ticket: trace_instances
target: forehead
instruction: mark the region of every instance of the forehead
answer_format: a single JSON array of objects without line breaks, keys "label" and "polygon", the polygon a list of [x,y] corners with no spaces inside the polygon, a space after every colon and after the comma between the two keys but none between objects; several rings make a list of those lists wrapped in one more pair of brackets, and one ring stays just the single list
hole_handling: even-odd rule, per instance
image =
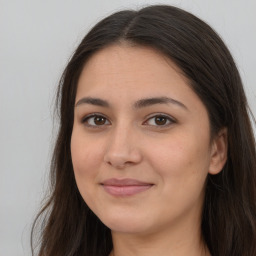
[{"label": "forehead", "polygon": [[144,89],[149,88],[153,85],[153,87],[160,89],[161,85],[168,83],[177,84],[183,83],[188,85],[188,81],[182,74],[180,70],[172,61],[162,54],[149,47],[122,45],[112,45],[97,52],[88,60],[83,69],[78,83],[78,87],[83,87],[86,85],[87,90],[97,86],[108,86],[109,90],[112,86],[116,88],[125,87],[130,82],[129,86],[132,88],[132,83],[133,81],[138,89],[144,85]]},{"label": "forehead", "polygon": [[172,98],[190,105],[194,108],[203,107],[201,101],[191,88],[187,79],[176,65],[168,58],[154,49],[149,47],[135,46],[119,44],[120,45],[112,45],[97,52],[88,60],[83,69],[78,82],[77,94],[76,101],[83,97],[93,97],[102,98],[106,100],[125,104],[130,101],[134,102],[141,98],[164,97],[164,96]]},{"label": "forehead", "polygon": [[[86,66],[92,66],[106,63],[110,64],[109,68],[111,68],[115,62],[118,62],[120,70],[124,67],[127,68],[126,64],[132,62],[133,62],[133,66],[140,67],[139,71],[144,68],[139,64],[143,63],[148,65],[150,64],[155,65],[155,64],[159,65],[161,63],[165,63],[165,66],[168,62],[168,65],[174,67],[178,70],[178,67],[175,66],[170,59],[166,57],[163,53],[151,47],[147,46],[138,45],[127,43],[117,43],[106,47],[94,53],[88,61]],[[138,60],[135,63],[134,60]],[[120,64],[124,64],[121,67]],[[146,61],[150,60],[150,62]]]},{"label": "forehead", "polygon": [[[153,75],[162,71],[164,72],[163,67],[169,70],[173,68],[182,79],[186,80],[185,76],[183,76],[181,70],[166,56],[159,51],[156,50],[151,47],[135,45],[125,44],[121,43],[119,44],[114,44],[98,51],[94,54],[91,57],[87,62],[84,69],[90,69],[91,71],[95,69],[102,74],[117,74],[118,71],[123,74],[124,72],[129,73],[133,76],[139,73],[143,73],[153,68],[155,72],[150,74]],[[98,69],[100,66],[100,70]]]}]

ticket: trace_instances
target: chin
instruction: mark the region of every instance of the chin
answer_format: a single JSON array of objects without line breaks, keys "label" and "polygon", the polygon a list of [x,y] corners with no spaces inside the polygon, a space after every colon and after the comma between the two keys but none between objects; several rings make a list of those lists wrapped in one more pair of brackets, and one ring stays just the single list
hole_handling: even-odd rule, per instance
[{"label": "chin", "polygon": [[147,223],[140,218],[136,218],[135,216],[126,216],[124,215],[120,216],[113,215],[109,218],[105,214],[104,218],[101,218],[101,220],[110,230],[114,232],[127,233],[142,233],[149,229]]}]

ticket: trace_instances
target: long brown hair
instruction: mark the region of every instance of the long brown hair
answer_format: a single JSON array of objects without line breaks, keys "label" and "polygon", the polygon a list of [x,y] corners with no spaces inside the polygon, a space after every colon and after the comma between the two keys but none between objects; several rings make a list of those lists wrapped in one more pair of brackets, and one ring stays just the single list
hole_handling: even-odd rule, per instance
[{"label": "long brown hair", "polygon": [[222,171],[217,175],[208,175],[201,227],[204,240],[209,249],[212,256],[225,256],[230,255],[256,256],[256,162],[255,141],[250,121],[250,113],[240,76],[233,59],[229,51],[223,42],[210,26],[193,15],[176,7],[160,5],[154,5],[142,9],[138,11],[128,10],[115,13],[99,22],[83,39],[68,64],[60,80],[57,98],[57,105],[59,110],[60,124],[59,131],[52,160],[51,173],[51,195],[38,215],[33,227],[35,231],[38,222],[43,223],[40,227],[41,237],[39,243],[37,256],[104,256],[108,255],[112,248],[111,231],[100,221],[88,207],[82,198],[76,186],[71,159],[70,144],[73,122],[73,114],[77,83],[81,72],[88,58],[100,49],[112,44],[124,41],[143,46],[149,46],[161,52],[178,66],[190,82],[190,86],[200,98],[206,107],[209,115],[212,137],[223,127],[228,128],[228,159]]}]

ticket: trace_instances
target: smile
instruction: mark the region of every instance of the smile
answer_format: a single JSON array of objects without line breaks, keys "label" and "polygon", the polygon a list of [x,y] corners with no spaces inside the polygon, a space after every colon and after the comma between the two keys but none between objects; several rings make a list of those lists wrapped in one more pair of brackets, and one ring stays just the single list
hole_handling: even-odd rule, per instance
[{"label": "smile", "polygon": [[106,192],[111,195],[116,196],[122,196],[120,197],[130,196],[143,192],[149,189],[153,186],[153,184],[147,183],[132,179],[111,179],[107,180],[102,183],[101,184]]}]

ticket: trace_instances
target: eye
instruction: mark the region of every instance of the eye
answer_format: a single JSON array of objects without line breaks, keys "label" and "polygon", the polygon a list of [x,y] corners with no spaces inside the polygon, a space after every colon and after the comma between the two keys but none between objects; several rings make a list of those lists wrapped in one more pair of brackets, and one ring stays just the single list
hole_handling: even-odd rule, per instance
[{"label": "eye", "polygon": [[83,123],[87,126],[95,128],[101,127],[99,126],[109,125],[110,123],[107,119],[107,118],[101,115],[93,114],[94,115],[90,115],[83,118],[82,123]]},{"label": "eye", "polygon": [[165,127],[174,123],[175,123],[174,119],[171,118],[171,117],[164,115],[160,114],[162,115],[156,115],[148,119],[147,118],[146,124],[152,126],[161,126]]}]

